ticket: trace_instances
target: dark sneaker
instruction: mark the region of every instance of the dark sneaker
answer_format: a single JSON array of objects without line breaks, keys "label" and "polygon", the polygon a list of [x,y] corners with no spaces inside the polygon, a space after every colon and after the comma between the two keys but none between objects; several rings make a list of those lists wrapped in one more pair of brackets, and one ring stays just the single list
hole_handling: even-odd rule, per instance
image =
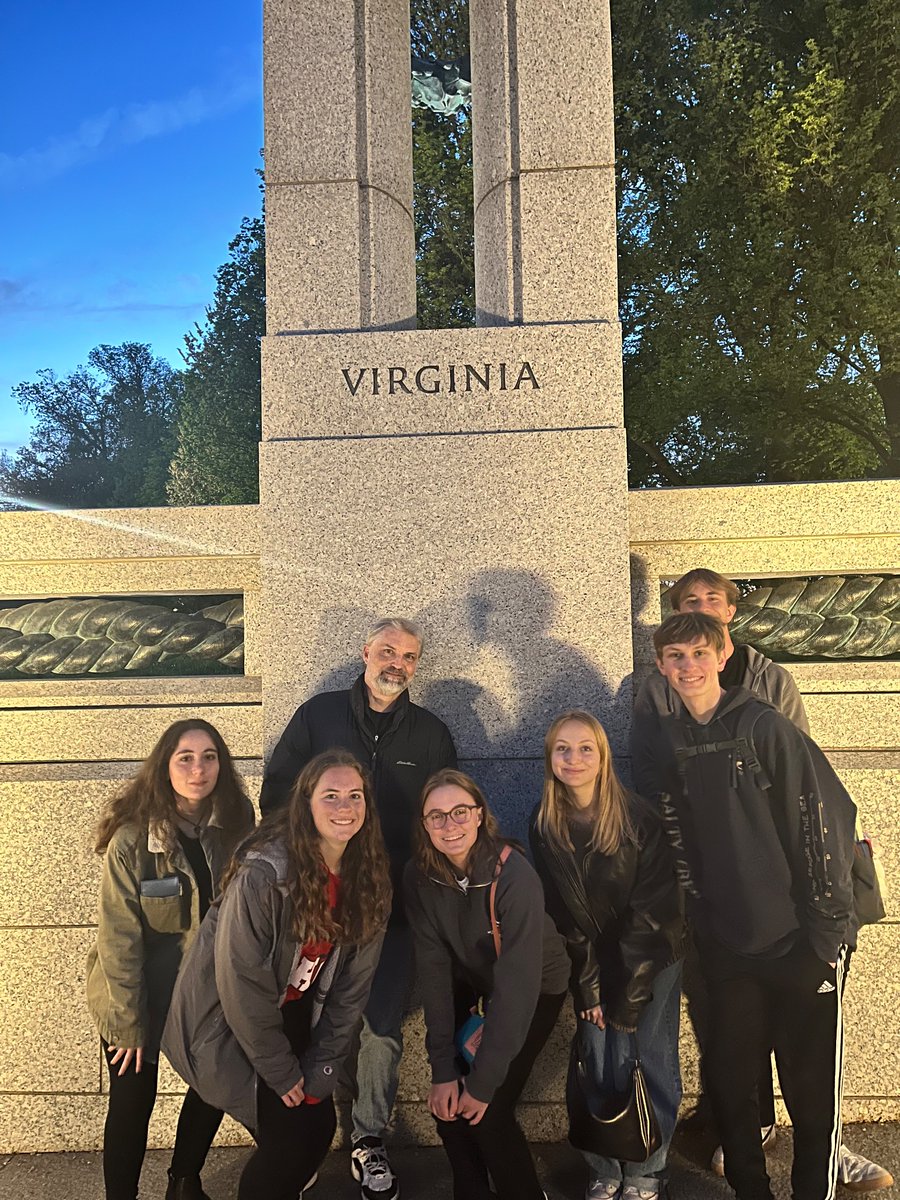
[{"label": "dark sneaker", "polygon": [[352,1144],[350,1167],[353,1177],[360,1185],[361,1200],[397,1200],[400,1194],[399,1182],[393,1172],[387,1156],[383,1141],[379,1138],[368,1136],[354,1140]]},{"label": "dark sneaker", "polygon": [[200,1176],[176,1177],[169,1168],[167,1172],[168,1181],[164,1200],[210,1200],[203,1190],[201,1184]]}]

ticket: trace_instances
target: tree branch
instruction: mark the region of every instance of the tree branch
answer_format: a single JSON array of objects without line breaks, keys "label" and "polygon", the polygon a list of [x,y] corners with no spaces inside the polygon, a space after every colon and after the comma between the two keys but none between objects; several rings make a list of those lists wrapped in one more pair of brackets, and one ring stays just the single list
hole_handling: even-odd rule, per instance
[{"label": "tree branch", "polygon": [[664,479],[673,486],[685,486],[685,480],[675,469],[658,448],[642,441],[626,431],[626,442],[642,452],[657,468]]}]

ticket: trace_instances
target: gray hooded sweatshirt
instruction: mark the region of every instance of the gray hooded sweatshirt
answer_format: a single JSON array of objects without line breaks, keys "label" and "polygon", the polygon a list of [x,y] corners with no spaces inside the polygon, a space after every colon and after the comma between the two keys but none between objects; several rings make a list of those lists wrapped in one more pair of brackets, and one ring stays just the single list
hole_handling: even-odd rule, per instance
[{"label": "gray hooded sweatshirt", "polygon": [[177,979],[161,1048],[177,1073],[209,1104],[231,1114],[253,1133],[257,1124],[257,1078],[281,1097],[303,1078],[305,1091],[318,1098],[329,1097],[368,997],[383,938],[382,933],[365,945],[334,946],[314,987],[311,1041],[298,1062],[284,1031],[280,1007],[298,946],[291,932],[293,913],[286,886],[287,854],[283,844],[275,843],[252,852],[221,898],[211,906]]}]

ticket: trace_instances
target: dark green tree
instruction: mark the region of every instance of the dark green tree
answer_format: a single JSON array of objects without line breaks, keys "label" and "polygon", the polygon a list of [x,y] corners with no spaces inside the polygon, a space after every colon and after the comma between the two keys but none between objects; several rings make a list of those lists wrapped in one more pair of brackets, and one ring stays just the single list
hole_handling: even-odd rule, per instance
[{"label": "dark green tree", "polygon": [[633,483],[719,483],[900,474],[900,358],[896,210],[900,83],[893,6],[884,0],[817,0],[786,7],[767,2],[715,6],[680,0],[661,6],[642,0],[613,0],[619,200],[619,261],[625,353],[626,416]]},{"label": "dark green tree", "polygon": [[165,360],[153,357],[149,345],[126,343],[118,346],[100,345],[89,353],[87,363],[61,379],[51,370],[39,370],[36,381],[19,383],[12,391],[22,408],[31,414],[35,421],[28,443],[13,456],[5,455],[0,463],[0,491],[8,498],[75,507],[153,506],[166,503],[166,474],[173,443],[172,424],[180,389],[180,377]]},{"label": "dark green tree", "polygon": [[[474,209],[473,204],[471,118],[467,108],[451,116],[439,115],[428,110],[414,109],[413,120],[414,206],[416,238],[418,323],[420,328],[463,327],[474,324]],[[419,57],[434,59],[456,59],[468,53],[468,4],[463,0],[411,0],[411,51]]]},{"label": "dark green tree", "polygon": [[176,424],[177,445],[171,462],[168,492],[172,504],[220,504],[253,503],[258,500],[258,447],[261,423],[260,341],[265,331],[265,270],[263,218],[246,218],[230,244],[228,261],[217,271],[215,293],[204,324],[186,335],[184,384]]}]

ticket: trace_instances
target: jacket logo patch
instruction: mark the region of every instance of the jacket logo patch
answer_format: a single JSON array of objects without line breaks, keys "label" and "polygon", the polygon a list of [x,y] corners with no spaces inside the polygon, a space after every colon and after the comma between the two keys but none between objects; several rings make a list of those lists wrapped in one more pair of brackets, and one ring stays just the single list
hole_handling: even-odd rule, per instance
[{"label": "jacket logo patch", "polygon": [[836,991],[835,985],[826,980],[818,987],[817,992],[819,994],[824,994]]},{"label": "jacket logo patch", "polygon": [[398,760],[395,765],[400,766],[404,766],[415,767],[418,765],[414,762],[403,760]]}]

